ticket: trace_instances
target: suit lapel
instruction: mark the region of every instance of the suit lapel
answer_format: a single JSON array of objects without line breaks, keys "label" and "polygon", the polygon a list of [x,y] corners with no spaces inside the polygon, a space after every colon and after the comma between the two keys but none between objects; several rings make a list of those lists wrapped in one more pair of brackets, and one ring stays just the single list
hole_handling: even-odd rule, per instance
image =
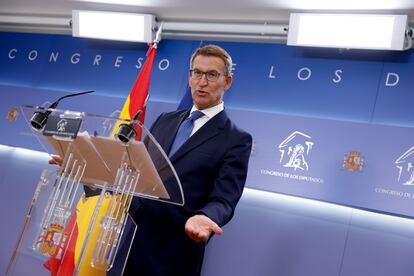
[{"label": "suit lapel", "polygon": [[170,133],[174,135],[162,135],[161,137],[163,138],[162,142],[158,141],[163,149],[168,154],[172,145],[179,127],[181,124],[189,115],[190,109],[179,114],[173,121],[169,122],[167,126],[162,128],[164,133]]},{"label": "suit lapel", "polygon": [[[181,157],[187,153],[201,144],[219,134],[222,130],[228,117],[225,111],[223,110],[211,119],[205,124],[185,142],[176,152],[170,159],[172,162],[177,159]],[[170,148],[174,139],[171,139],[169,146]],[[177,126],[176,133],[177,132],[178,128]]]}]

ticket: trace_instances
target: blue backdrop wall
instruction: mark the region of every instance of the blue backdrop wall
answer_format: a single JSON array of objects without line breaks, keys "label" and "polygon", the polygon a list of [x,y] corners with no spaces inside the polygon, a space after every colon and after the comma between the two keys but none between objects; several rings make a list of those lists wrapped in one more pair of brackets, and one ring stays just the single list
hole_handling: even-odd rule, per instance
[{"label": "blue backdrop wall", "polygon": [[[352,207],[339,212],[321,211],[318,207],[310,213],[301,207],[283,203],[286,198],[275,198],[263,201],[267,194],[254,194],[253,190],[243,197],[239,213],[228,227],[232,235],[221,241],[213,240],[210,246],[224,251],[234,247],[234,243],[243,244],[248,248],[257,248],[256,254],[266,256],[265,263],[252,264],[254,269],[263,268],[261,275],[270,275],[276,270],[282,275],[304,275],[303,271],[317,262],[325,264],[311,275],[367,275],[360,273],[380,256],[378,251],[371,260],[366,254],[361,263],[356,260],[362,249],[357,241],[363,233],[353,231],[366,222],[357,218],[366,216],[353,208],[402,217],[413,218],[414,178],[411,154],[414,150],[414,115],[410,108],[413,98],[410,82],[414,64],[413,51],[399,52],[367,51],[342,51],[334,49],[305,49],[272,44],[167,40],[161,41],[153,69],[146,125],[150,125],[160,112],[175,109],[186,92],[190,55],[197,46],[215,42],[229,51],[235,64],[233,87],[226,93],[224,101],[231,117],[239,125],[253,134],[254,144],[246,187]],[[2,130],[0,145],[41,150],[20,115],[15,122],[8,115],[13,108],[21,104],[44,105],[66,93],[92,89],[96,90],[96,94],[65,100],[61,107],[109,115],[121,108],[145,59],[147,45],[95,41],[55,35],[0,33],[0,126]],[[414,241],[404,227],[398,226],[396,232],[385,239],[377,236],[363,248],[376,247],[380,240],[393,245],[390,251],[404,243],[404,250],[411,252]],[[233,275],[235,268],[222,263],[209,250],[204,273],[214,275]],[[398,275],[405,275],[411,268],[403,257],[390,263],[394,266],[396,261],[402,268]],[[274,260],[282,261],[278,252],[283,249],[290,264],[271,265]],[[282,247],[265,250],[264,240],[271,241],[277,237],[281,238],[273,245]],[[377,229],[374,233],[380,233],[387,227],[375,219]],[[244,260],[244,254],[233,252],[236,261]],[[259,239],[254,224],[264,226]],[[293,269],[293,259],[298,259],[303,267]],[[410,219],[396,224],[411,228]],[[321,248],[315,237],[323,238],[325,246]],[[373,270],[379,275],[387,270],[383,267]],[[291,244],[281,246],[283,237],[287,239]],[[248,229],[249,233],[241,232],[236,225]],[[241,268],[237,274],[252,275]],[[217,260],[221,264],[217,270],[214,264]],[[402,234],[407,241],[399,243]],[[296,249],[307,253],[303,257]],[[2,253],[2,263],[7,258]],[[304,224],[309,231],[304,233]]]}]

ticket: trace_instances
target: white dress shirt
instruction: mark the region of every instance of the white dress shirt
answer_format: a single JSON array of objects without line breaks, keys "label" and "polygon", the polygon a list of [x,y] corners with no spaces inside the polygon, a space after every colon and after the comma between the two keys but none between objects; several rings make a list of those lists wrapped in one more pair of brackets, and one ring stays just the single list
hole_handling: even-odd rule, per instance
[{"label": "white dress shirt", "polygon": [[[217,105],[206,109],[201,110],[200,111],[205,115],[201,117],[194,121],[194,127],[191,133],[190,137],[197,131],[206,123],[212,118],[223,110],[224,110],[224,102],[222,102]],[[193,105],[190,114],[198,109]]]}]

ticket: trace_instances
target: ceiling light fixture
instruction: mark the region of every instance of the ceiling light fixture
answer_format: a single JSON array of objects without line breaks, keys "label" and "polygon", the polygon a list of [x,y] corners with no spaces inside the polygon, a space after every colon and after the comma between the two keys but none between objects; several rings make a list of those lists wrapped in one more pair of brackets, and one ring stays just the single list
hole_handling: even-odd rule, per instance
[{"label": "ceiling light fixture", "polygon": [[155,21],[155,16],[150,14],[138,14],[130,13],[110,12],[92,11],[72,10],[72,35],[75,37],[81,37],[123,41],[142,42],[149,43],[153,41],[154,37]]},{"label": "ceiling light fixture", "polygon": [[411,42],[410,31],[407,26],[407,15],[342,14],[327,14],[319,13],[315,14],[309,13],[294,13],[290,15],[288,37],[287,44],[297,46],[324,47],[355,49],[401,50],[405,50],[411,46]]}]

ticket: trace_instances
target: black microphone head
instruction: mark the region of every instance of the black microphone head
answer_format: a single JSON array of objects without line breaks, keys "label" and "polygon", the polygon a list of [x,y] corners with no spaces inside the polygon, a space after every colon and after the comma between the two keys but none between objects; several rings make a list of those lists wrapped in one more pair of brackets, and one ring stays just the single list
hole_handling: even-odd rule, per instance
[{"label": "black microphone head", "polygon": [[34,112],[30,120],[30,123],[33,129],[34,128],[36,130],[42,130],[45,125],[47,121],[48,117],[48,114],[49,116],[50,112],[43,112],[37,111],[35,112]]},{"label": "black microphone head", "polygon": [[132,126],[128,124],[121,124],[116,135],[116,138],[121,141],[125,143],[127,143],[132,139],[134,139],[137,133],[136,132],[133,126]]}]

